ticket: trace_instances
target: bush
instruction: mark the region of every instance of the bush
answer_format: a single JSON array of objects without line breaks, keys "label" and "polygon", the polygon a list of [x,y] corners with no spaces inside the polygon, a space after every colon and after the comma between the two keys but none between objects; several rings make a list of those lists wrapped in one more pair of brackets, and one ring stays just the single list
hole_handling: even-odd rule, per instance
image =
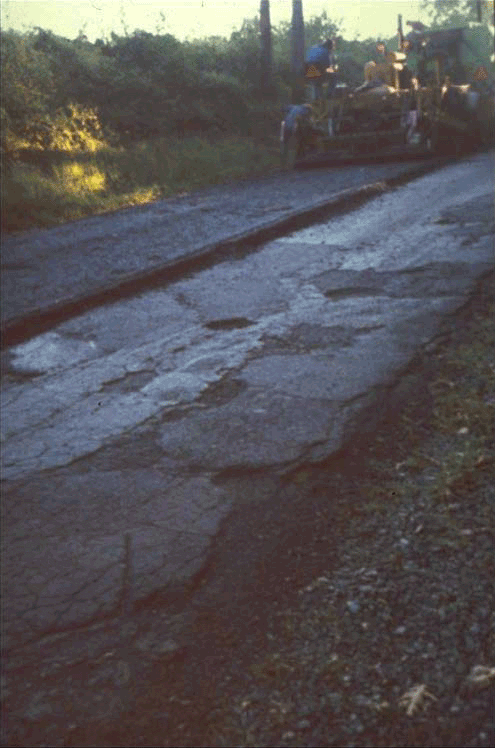
[{"label": "bush", "polygon": [[49,62],[45,55],[35,49],[31,35],[21,35],[13,32],[5,33],[0,35],[2,60],[1,73],[2,103],[2,147],[7,151],[11,150],[20,142],[31,146],[39,125],[49,113],[54,83]]}]

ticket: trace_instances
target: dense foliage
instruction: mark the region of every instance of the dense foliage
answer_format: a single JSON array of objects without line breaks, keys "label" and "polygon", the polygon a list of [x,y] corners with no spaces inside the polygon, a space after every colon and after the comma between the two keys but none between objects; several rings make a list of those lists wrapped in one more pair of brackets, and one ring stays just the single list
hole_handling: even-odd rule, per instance
[{"label": "dense foliage", "polygon": [[[290,23],[282,23],[272,29],[272,80],[264,77],[261,55],[259,19],[246,20],[228,39],[220,36],[182,42],[167,33],[126,32],[90,42],[83,34],[71,41],[39,28],[24,33],[0,31],[2,96],[1,103],[2,228],[17,229],[56,223],[213,184],[269,171],[279,165],[278,129],[284,106],[291,101],[292,76],[290,70]],[[305,21],[305,48],[329,37],[336,38],[340,80],[353,86],[363,82],[363,65],[376,55],[376,39],[348,41],[339,34],[339,24],[324,13]],[[474,0],[435,1],[431,6],[433,22],[458,20],[459,12],[469,12]],[[397,49],[396,18],[391,17],[385,40],[389,49]]]},{"label": "dense foliage", "polygon": [[462,0],[423,0],[423,6],[429,13],[434,27],[439,26],[461,27],[470,22],[477,21],[479,11],[481,14],[481,18],[493,26],[493,4],[492,0]]},{"label": "dense foliage", "polygon": [[[259,18],[247,20],[228,38],[217,37],[181,42],[170,34],[136,31],[90,42],[82,33],[75,41],[62,38],[40,28],[24,33],[1,31],[2,77],[2,146],[74,149],[87,149],[91,142],[103,138],[110,144],[126,144],[155,136],[227,133],[234,135],[259,135],[268,122],[259,114],[287,102],[292,81],[289,68],[290,50],[290,25],[287,21],[272,28],[273,62],[273,86],[267,90],[261,83]],[[325,37],[337,38],[341,80],[351,84],[361,83],[364,63],[374,55],[375,40],[349,41],[339,36],[339,24],[324,12],[305,21],[305,43],[307,48]],[[476,0],[424,0],[434,25],[476,20]],[[394,37],[396,19],[391,17],[387,36]]]},{"label": "dense foliage", "polygon": [[[156,136],[225,133],[257,136],[268,123],[259,114],[288,101],[291,80],[289,66],[289,23],[284,23],[273,29],[273,84],[271,92],[262,94],[258,19],[246,20],[229,38],[217,37],[181,42],[169,34],[153,34],[138,30],[122,36],[113,33],[109,39],[90,42],[83,36],[73,40],[64,39],[40,28],[23,34],[11,31],[1,33],[2,73],[2,128],[5,146],[71,150],[88,148],[91,142],[100,139],[116,144],[125,144]],[[363,65],[373,52],[375,42],[348,42],[339,37],[339,52],[342,78],[351,84],[361,81]],[[309,20],[306,25],[306,47],[327,36],[338,37],[338,26],[324,14]]]}]

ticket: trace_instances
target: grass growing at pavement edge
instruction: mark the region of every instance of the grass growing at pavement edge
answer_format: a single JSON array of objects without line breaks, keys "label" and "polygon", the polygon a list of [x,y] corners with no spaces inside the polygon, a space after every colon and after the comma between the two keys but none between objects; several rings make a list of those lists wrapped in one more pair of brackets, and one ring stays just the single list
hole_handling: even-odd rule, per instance
[{"label": "grass growing at pavement edge", "polygon": [[50,226],[94,214],[103,213],[134,205],[142,205],[162,197],[167,197],[205,187],[266,173],[279,166],[278,146],[245,137],[231,136],[213,141],[198,136],[185,139],[161,138],[145,141],[125,149],[106,146],[87,152],[19,152],[19,158],[14,161],[2,181],[2,229],[10,231],[23,230],[36,226]]}]

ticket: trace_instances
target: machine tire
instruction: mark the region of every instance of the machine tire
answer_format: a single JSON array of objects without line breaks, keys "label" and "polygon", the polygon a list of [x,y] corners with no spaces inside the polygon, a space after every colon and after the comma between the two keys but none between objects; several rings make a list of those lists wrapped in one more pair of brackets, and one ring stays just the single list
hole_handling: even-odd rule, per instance
[{"label": "machine tire", "polygon": [[431,128],[430,132],[426,135],[425,140],[425,147],[429,154],[433,156],[439,153],[441,145],[440,144],[440,128],[438,123],[434,123]]},{"label": "machine tire", "polygon": [[289,171],[294,169],[300,152],[300,139],[297,133],[298,132],[290,134],[287,138],[285,138],[281,145],[281,165],[283,169]]}]

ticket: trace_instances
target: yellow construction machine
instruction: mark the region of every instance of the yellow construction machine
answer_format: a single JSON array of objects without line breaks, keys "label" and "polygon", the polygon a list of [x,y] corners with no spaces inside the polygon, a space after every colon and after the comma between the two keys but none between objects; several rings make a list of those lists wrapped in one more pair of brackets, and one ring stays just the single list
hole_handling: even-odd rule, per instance
[{"label": "yellow construction machine", "polygon": [[355,156],[380,157],[388,153],[401,158],[409,154],[457,153],[494,143],[495,95],[493,64],[489,57],[494,41],[485,25],[475,24],[462,28],[429,31],[419,23],[421,30],[414,29],[406,37],[402,30],[402,19],[399,15],[397,51],[389,51],[384,43],[377,43],[377,58],[364,64],[364,82],[353,89],[335,81],[335,70],[322,70],[314,65],[305,65],[305,103],[289,106],[280,131],[281,154],[284,167],[291,168],[299,161],[317,158],[322,155],[333,158]]}]

